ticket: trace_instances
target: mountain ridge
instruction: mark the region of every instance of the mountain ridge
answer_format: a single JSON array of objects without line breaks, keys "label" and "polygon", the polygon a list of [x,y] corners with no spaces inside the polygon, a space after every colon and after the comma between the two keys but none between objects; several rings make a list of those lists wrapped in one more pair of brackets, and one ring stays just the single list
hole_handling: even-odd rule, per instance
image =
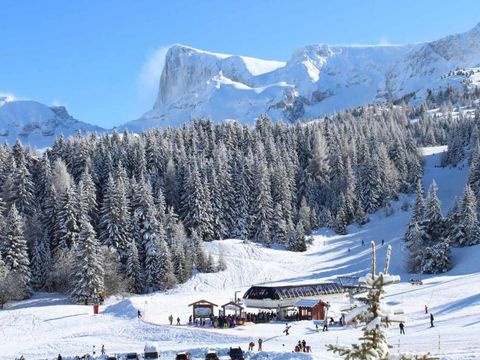
[{"label": "mountain ridge", "polygon": [[[436,89],[448,86],[462,86],[460,82],[441,76],[459,67],[475,67],[480,65],[480,23],[469,31],[451,35],[433,41],[403,45],[355,45],[349,46],[318,44],[307,45],[294,50],[289,60],[284,62],[210,52],[179,44],[174,45],[168,50],[159,84],[158,96],[153,108],[138,119],[127,123],[119,128],[139,131],[153,127],[179,126],[196,118],[211,118],[215,121],[233,119],[252,124],[259,115],[266,114],[275,120],[282,119],[290,122],[315,118],[320,116],[369,103],[396,100],[408,95],[418,103],[424,99],[428,88]],[[262,64],[270,64],[261,72],[254,72]],[[250,70],[245,64],[245,57],[250,60]]]},{"label": "mountain ridge", "polygon": [[70,115],[64,106],[48,106],[39,102],[31,100],[15,100],[12,98],[2,97],[0,100],[0,141],[12,144],[18,139],[23,143],[38,148],[43,148],[51,145],[56,137],[61,135],[68,136],[74,135],[79,131],[87,133],[90,132],[105,132],[106,130],[98,126],[79,121]]}]

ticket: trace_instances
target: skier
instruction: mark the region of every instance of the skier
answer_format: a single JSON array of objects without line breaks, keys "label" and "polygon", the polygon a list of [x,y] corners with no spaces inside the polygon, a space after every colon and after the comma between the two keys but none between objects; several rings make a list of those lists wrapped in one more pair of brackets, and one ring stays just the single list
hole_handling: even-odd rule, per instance
[{"label": "skier", "polygon": [[177,326],[180,325],[180,319],[181,318],[177,317]]},{"label": "skier", "polygon": [[61,354],[58,354],[57,360],[62,360],[62,358]]},{"label": "skier", "polygon": [[262,348],[263,341],[260,337],[258,340],[258,350],[259,352],[264,350]]},{"label": "skier", "polygon": [[405,334],[404,326],[403,322],[400,322],[399,325],[400,330],[400,334]]},{"label": "skier", "polygon": [[249,344],[248,351],[253,351],[255,344],[252,340]]},{"label": "skier", "polygon": [[424,308],[425,308],[425,314],[428,314],[428,307],[426,304]]},{"label": "skier", "polygon": [[288,324],[287,322],[285,330],[283,331],[287,337],[289,335],[289,331],[290,327]]},{"label": "skier", "polygon": [[434,317],[432,313],[430,313],[430,321],[431,327],[434,327],[434,323],[433,323],[434,321]]},{"label": "skier", "polygon": [[142,318],[142,315],[140,310],[137,310],[137,318],[140,319]]},{"label": "skier", "polygon": [[306,341],[304,340],[303,339],[301,343],[302,345],[302,351],[305,352],[306,352]]},{"label": "skier", "polygon": [[103,355],[105,355],[105,348],[104,344],[102,344],[101,353]]},{"label": "skier", "polygon": [[385,242],[383,238],[381,243],[382,245],[383,246]]},{"label": "skier", "polygon": [[189,325],[192,325],[192,315],[190,315],[189,318]]},{"label": "skier", "polygon": [[326,318],[323,322],[323,328],[322,330],[323,332],[328,331],[328,321]]},{"label": "skier", "polygon": [[363,239],[362,240],[362,246],[365,246],[365,243]]},{"label": "skier", "polygon": [[168,318],[170,325],[174,324],[173,323],[173,315],[170,315]]}]

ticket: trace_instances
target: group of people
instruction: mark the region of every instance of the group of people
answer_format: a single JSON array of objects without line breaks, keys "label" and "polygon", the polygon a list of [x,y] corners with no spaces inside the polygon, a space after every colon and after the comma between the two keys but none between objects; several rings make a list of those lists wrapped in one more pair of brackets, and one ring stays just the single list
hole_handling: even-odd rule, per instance
[{"label": "group of people", "polygon": [[[173,315],[170,315],[168,318],[170,325],[173,325],[174,318]],[[180,320],[180,319],[178,316],[176,320],[176,324],[177,326],[181,325]]]},{"label": "group of people", "polygon": [[294,349],[294,352],[311,352],[311,346],[306,344],[306,341],[304,340],[300,341],[300,339]]},{"label": "group of people", "polygon": [[[381,245],[384,246],[385,245],[385,241],[383,238],[381,241]],[[361,241],[362,246],[365,246],[366,245],[364,240],[362,238],[362,243]]]},{"label": "group of people", "polygon": [[254,313],[247,313],[246,316],[246,322],[261,323],[273,321],[277,320],[277,315],[275,311],[268,312],[260,311],[262,312]]},{"label": "group of people", "polygon": [[[258,340],[258,350],[259,352],[263,351],[263,340],[264,339],[260,338]],[[253,341],[251,341],[248,346],[248,351],[253,351],[255,346],[255,342]]]}]

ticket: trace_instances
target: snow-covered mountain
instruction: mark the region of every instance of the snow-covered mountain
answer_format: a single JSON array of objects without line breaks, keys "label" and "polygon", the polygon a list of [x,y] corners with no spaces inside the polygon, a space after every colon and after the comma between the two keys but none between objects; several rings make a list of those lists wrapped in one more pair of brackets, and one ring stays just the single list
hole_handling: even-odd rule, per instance
[{"label": "snow-covered mountain", "polygon": [[437,89],[448,85],[463,86],[463,82],[457,78],[444,75],[457,68],[468,68],[480,65],[480,24],[468,32],[449,36],[436,41],[402,46],[347,46],[309,45],[295,51],[288,62],[269,61],[246,57],[213,53],[179,45],[172,46],[167,53],[160,81],[158,96],[153,108],[137,120],[127,123],[124,127],[137,131],[156,126],[176,126],[195,118],[210,117],[215,121],[226,119],[236,119],[251,124],[260,114],[265,113],[275,119],[281,118],[288,121],[311,118],[360,105],[405,97],[417,102],[425,97],[426,89]]},{"label": "snow-covered mountain", "polygon": [[104,131],[102,128],[79,121],[72,117],[63,106],[54,106],[50,107],[35,101],[15,101],[6,97],[0,97],[0,143],[6,141],[12,145],[18,138],[22,143],[38,148],[42,148],[51,145],[55,138],[62,134],[65,136],[75,135],[79,130],[83,133],[96,131],[100,133]]}]

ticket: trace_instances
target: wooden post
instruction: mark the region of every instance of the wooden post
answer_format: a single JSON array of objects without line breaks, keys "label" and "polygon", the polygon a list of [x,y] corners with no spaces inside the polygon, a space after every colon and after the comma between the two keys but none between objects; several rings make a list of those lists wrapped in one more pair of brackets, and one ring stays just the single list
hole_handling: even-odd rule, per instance
[{"label": "wooden post", "polygon": [[388,245],[386,261],[385,263],[384,274],[388,274],[390,262],[392,249],[391,245]]},{"label": "wooden post", "polygon": [[438,350],[441,350],[441,342],[440,335],[438,335]]},{"label": "wooden post", "polygon": [[371,241],[372,259],[372,280],[375,280],[376,264],[375,247],[375,242],[373,241]]}]

